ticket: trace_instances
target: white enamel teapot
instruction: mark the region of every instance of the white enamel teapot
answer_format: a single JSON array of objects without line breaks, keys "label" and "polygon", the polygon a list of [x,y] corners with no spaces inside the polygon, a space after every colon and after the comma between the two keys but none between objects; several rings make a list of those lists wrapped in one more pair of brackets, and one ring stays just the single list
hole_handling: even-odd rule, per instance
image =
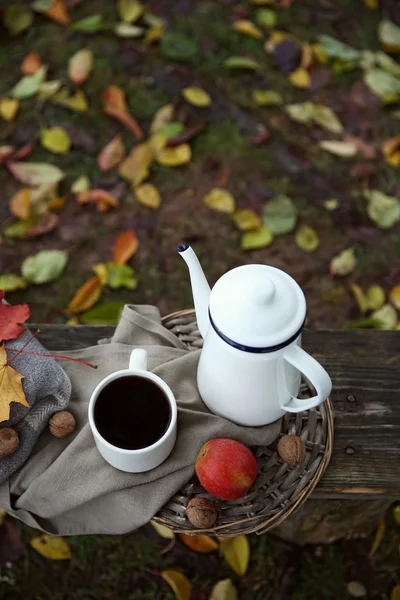
[{"label": "white enamel teapot", "polygon": [[[178,246],[178,251],[186,262],[189,268],[198,328],[205,342],[200,357],[197,376],[198,389],[204,402],[211,411],[238,424],[248,426],[259,426],[271,423],[284,415],[285,411],[296,413],[318,406],[330,395],[332,384],[329,375],[318,362],[301,348],[301,335],[306,313],[306,302],[302,290],[292,277],[277,268],[259,264],[240,266],[225,273],[217,282],[211,291],[197,257],[191,247],[185,244]],[[302,373],[316,390],[316,395],[308,399],[297,398]]]}]

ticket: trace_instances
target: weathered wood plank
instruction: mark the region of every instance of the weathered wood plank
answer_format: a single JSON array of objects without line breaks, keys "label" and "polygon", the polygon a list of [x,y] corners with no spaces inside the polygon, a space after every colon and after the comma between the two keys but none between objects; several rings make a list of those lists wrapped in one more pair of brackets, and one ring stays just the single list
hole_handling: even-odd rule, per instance
[{"label": "weathered wood plank", "polygon": [[[400,497],[400,332],[363,330],[343,331],[308,330],[304,332],[303,346],[322,363],[331,375],[334,385],[332,396],[335,409],[335,440],[332,461],[313,497],[360,498],[386,496]],[[42,325],[39,339],[50,350],[69,350],[96,344],[98,339],[110,337],[113,331],[113,327],[102,327]]]}]

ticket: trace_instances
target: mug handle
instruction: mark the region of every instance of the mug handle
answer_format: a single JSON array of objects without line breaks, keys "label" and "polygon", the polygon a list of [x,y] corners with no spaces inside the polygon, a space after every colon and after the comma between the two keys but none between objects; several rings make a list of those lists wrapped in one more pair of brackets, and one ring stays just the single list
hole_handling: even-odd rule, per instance
[{"label": "mug handle", "polygon": [[[285,404],[281,404],[281,408],[292,413],[296,413],[316,407],[327,399],[332,389],[332,382],[326,370],[310,355],[297,345],[291,345],[284,353],[282,358],[288,362],[305,375],[315,388],[317,395],[307,399],[301,399],[293,397]],[[281,366],[283,377],[283,360]]]},{"label": "mug handle", "polygon": [[146,350],[137,348],[132,350],[129,361],[129,369],[132,370],[147,371],[147,359],[148,355]]}]

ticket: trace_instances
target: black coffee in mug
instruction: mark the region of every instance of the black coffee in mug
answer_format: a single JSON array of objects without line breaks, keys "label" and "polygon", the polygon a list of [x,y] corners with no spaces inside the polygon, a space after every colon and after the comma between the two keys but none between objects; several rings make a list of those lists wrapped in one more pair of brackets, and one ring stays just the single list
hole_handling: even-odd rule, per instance
[{"label": "black coffee in mug", "polygon": [[94,421],[98,431],[104,439],[113,445],[123,449],[134,450],[144,448],[153,444],[162,437],[167,430],[171,420],[171,407],[166,395],[160,387],[152,381],[136,375],[129,375],[120,377],[111,381],[100,391],[94,407]]}]

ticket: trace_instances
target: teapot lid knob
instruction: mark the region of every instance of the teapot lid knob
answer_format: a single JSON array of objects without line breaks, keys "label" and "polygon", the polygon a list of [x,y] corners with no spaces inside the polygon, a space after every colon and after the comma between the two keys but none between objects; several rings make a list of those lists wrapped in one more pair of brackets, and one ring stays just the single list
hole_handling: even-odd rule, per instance
[{"label": "teapot lid knob", "polygon": [[264,278],[252,282],[251,287],[249,291],[249,295],[252,301],[258,304],[267,304],[271,303],[274,299],[276,292],[276,287],[273,281],[268,277],[262,277]]}]

